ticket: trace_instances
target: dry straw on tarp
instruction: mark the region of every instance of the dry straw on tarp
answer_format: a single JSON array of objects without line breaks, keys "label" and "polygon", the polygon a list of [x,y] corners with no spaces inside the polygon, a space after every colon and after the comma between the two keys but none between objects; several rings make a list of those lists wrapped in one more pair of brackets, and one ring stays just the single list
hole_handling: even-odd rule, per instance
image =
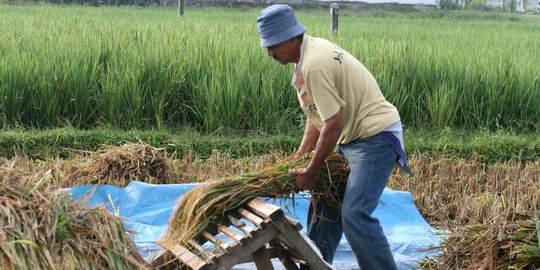
[{"label": "dry straw on tarp", "polygon": [[502,219],[491,224],[473,224],[455,228],[452,233],[441,243],[442,253],[435,258],[429,265],[424,265],[422,269],[492,269],[497,270],[516,269],[533,270],[540,269],[540,243],[538,242],[537,225],[533,220],[523,217],[514,221],[510,221]]},{"label": "dry straw on tarp", "polygon": [[475,160],[431,159],[425,156],[417,156],[411,160],[412,169],[418,173],[412,178],[406,178],[398,174],[393,175],[391,187],[400,190],[408,190],[414,195],[416,204],[422,213],[430,222],[444,228],[448,233],[441,243],[442,253],[434,259],[424,260],[419,267],[423,269],[540,269],[540,243],[537,239],[540,232],[540,222],[534,222],[536,210],[534,206],[540,202],[540,162],[521,163],[516,161],[488,164]]},{"label": "dry straw on tarp", "polygon": [[137,252],[131,239],[127,236],[119,217],[113,216],[104,208],[90,209],[70,200],[68,194],[50,189],[51,176],[49,172],[32,175],[13,168],[2,166],[0,170],[0,269],[85,269],[147,269],[145,263]]},{"label": "dry straw on tarp", "polygon": [[[176,206],[176,210],[170,218],[167,233],[157,242],[166,248],[174,245],[179,242],[186,246],[189,240],[193,239],[203,231],[214,219],[218,219],[223,216],[225,212],[235,209],[252,199],[262,196],[267,197],[286,197],[295,191],[295,178],[288,173],[288,169],[307,166],[310,161],[310,156],[279,163],[255,173],[249,173],[212,180],[203,185],[191,190],[181,197]],[[349,170],[343,157],[336,153],[332,153],[327,159],[319,174],[319,180],[312,193],[313,198],[325,201],[336,208],[340,207],[340,203],[344,192]]]},{"label": "dry straw on tarp", "polygon": [[83,159],[76,164],[68,178],[76,184],[107,184],[123,186],[133,180],[138,180],[153,183],[169,183],[172,176],[171,161],[162,153],[162,149],[158,149],[142,142],[137,144],[127,144],[98,151],[90,154],[90,157]]}]

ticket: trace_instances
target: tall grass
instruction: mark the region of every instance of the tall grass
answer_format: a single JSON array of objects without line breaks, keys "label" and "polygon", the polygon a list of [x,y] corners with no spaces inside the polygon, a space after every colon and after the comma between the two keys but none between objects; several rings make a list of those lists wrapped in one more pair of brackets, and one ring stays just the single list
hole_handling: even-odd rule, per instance
[{"label": "tall grass", "polygon": [[[188,9],[184,18],[178,18],[174,9],[146,8],[23,6],[2,6],[0,11],[0,127],[20,126],[44,128],[63,126],[88,127],[105,126],[120,128],[174,128],[188,126],[207,132],[227,128],[275,133],[298,129],[303,119],[290,83],[292,66],[283,67],[266,56],[265,50],[259,47],[255,18],[259,10],[211,9]],[[533,130],[540,128],[540,54],[537,47],[540,30],[540,19],[533,17],[507,17],[503,15],[476,20],[449,16],[411,15],[342,12],[339,37],[329,37],[326,11],[300,11],[297,16],[309,29],[309,34],[332,39],[361,60],[376,77],[387,99],[397,106],[406,125],[424,128],[434,128],[448,126],[473,129],[479,127],[493,128],[504,127]]]}]

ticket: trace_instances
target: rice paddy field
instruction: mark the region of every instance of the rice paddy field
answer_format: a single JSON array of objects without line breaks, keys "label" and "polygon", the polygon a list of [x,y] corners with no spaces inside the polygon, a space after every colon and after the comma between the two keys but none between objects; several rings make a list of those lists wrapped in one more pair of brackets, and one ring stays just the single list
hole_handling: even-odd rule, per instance
[{"label": "rice paddy field", "polygon": [[[0,269],[99,269],[147,269],[117,217],[100,208],[89,210],[71,202],[56,190],[76,185],[95,184],[127,185],[133,179],[157,184],[207,182],[226,178],[241,180],[238,175],[280,174],[285,184],[291,183],[283,167],[299,144],[304,120],[290,82],[292,66],[282,66],[266,56],[266,50],[259,48],[255,19],[260,9],[188,7],[184,17],[178,18],[175,8],[153,7],[102,7],[0,4]],[[423,260],[417,267],[424,269],[540,269],[540,263],[540,71],[540,16],[496,13],[437,11],[357,11],[342,9],[340,15],[339,36],[330,36],[327,10],[301,10],[296,13],[311,35],[333,40],[360,59],[376,77],[386,98],[398,107],[405,127],[405,142],[414,177],[394,172],[389,183],[390,188],[411,192],[422,215],[433,226],[446,232],[439,257]]]},{"label": "rice paddy field", "polygon": [[[103,126],[119,128],[175,128],[187,126],[203,132],[212,132],[220,128],[278,133],[297,129],[303,120],[290,84],[292,66],[284,67],[274,62],[259,46],[255,18],[259,9],[188,9],[185,17],[179,18],[174,9],[144,8],[29,6],[1,5],[0,13],[0,126],[46,128],[68,126],[87,128]],[[397,106],[405,124],[412,127],[427,128],[452,127],[474,129],[479,127],[537,130],[540,122],[540,55],[538,44],[540,17],[531,15],[483,14],[449,14],[437,11],[412,13],[364,12],[342,11],[339,37],[330,37],[327,10],[307,10],[298,12],[298,17],[308,28],[308,34],[331,39],[360,59],[376,77],[387,99]]]}]

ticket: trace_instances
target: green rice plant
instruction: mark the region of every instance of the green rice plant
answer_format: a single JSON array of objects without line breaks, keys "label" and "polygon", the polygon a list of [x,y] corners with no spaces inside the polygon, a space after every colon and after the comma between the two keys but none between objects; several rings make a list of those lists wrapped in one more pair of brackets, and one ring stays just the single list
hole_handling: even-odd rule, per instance
[{"label": "green rice plant", "polygon": [[[85,128],[104,126],[127,129],[134,128],[172,128],[192,127],[207,133],[228,129],[274,133],[296,131],[304,120],[294,90],[290,84],[292,66],[283,67],[267,56],[265,49],[260,48],[255,20],[258,9],[189,8],[185,17],[179,18],[173,8],[137,8],[58,6],[43,5],[27,6],[1,5],[0,10],[0,29],[10,29],[0,34],[0,122],[3,126],[48,127],[72,126]],[[436,128],[451,127],[470,129],[481,127],[490,129],[507,128],[534,131],[540,124],[540,55],[535,37],[539,35],[539,19],[533,16],[512,17],[504,14],[490,15],[463,12],[437,13],[344,12],[341,19],[339,36],[332,37],[328,30],[327,12],[320,10],[300,10],[296,13],[311,35],[324,37],[336,42],[359,59],[375,76],[386,98],[396,105],[405,125],[420,128]]]},{"label": "green rice plant", "polygon": [[2,119],[4,124],[15,125],[30,125],[31,111],[27,109],[30,107],[32,87],[32,80],[31,69],[22,66],[22,62],[12,62],[8,64],[7,58],[0,59],[2,67],[0,70],[2,77],[0,88],[0,94],[1,96],[0,103]]}]

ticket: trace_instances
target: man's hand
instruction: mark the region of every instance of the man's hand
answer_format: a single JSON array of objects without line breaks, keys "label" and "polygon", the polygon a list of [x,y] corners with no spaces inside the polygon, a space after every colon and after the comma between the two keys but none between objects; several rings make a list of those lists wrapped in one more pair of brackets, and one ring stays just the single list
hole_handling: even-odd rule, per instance
[{"label": "man's hand", "polygon": [[289,174],[290,174],[295,177],[296,181],[296,188],[298,191],[305,190],[310,190],[314,188],[318,180],[316,174],[316,172],[313,172],[307,168],[292,168],[294,169],[289,169]]}]

